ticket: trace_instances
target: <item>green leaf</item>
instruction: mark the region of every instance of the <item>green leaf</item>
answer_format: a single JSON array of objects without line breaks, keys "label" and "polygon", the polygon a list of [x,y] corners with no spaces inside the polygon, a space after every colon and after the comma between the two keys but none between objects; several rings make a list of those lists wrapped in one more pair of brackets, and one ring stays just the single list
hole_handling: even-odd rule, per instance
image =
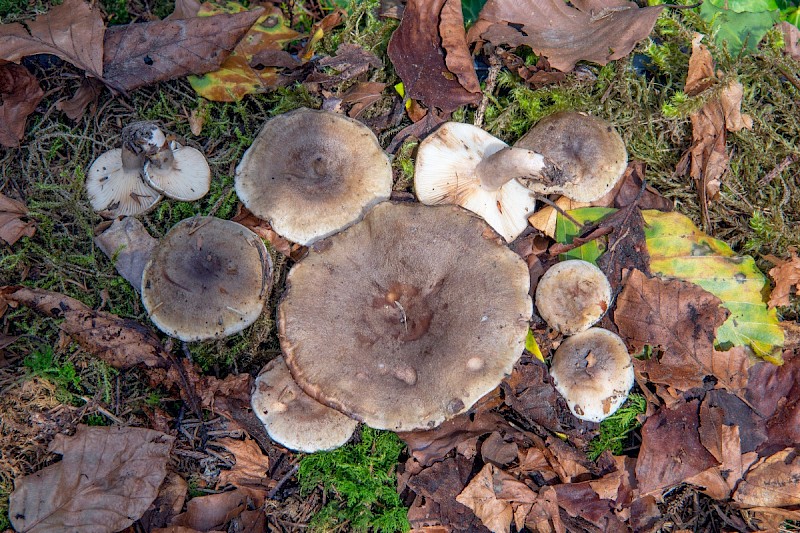
[{"label": "green leaf", "polygon": [[736,13],[748,12],[751,13],[758,13],[768,11],[773,11],[779,9],[778,1],[774,0],[711,0],[708,2],[718,8],[731,10]]},{"label": "green leaf", "polygon": [[535,357],[542,362],[544,362],[544,357],[534,336],[532,331],[530,327],[526,337],[525,344],[525,349]]},{"label": "green leaf", "polygon": [[642,211],[646,223],[645,234],[648,251],[651,257],[650,268],[652,273],[663,277],[679,279],[694,283],[721,299],[724,305],[730,312],[730,316],[717,331],[716,343],[722,347],[749,346],[760,357],[776,362],[780,360],[780,349],[784,341],[783,332],[778,323],[776,311],[767,309],[765,298],[769,286],[766,278],[758,269],[752,256],[739,256],[726,244],[703,233],[686,217],[676,212]]},{"label": "green leaf", "polygon": [[[710,22],[717,43],[724,44],[732,55],[737,55],[743,50],[749,53],[756,51],[758,44],[767,32],[779,21],[780,13],[777,9],[772,11],[750,12],[737,12],[732,9],[727,9],[715,6],[712,2],[704,2],[700,7],[700,15],[705,21]],[[749,2],[742,0],[744,4]]]},{"label": "green leaf", "polygon": [[477,19],[480,12],[487,0],[462,0],[462,10],[465,26],[468,26],[474,23]]},{"label": "green leaf", "polygon": [[791,7],[782,12],[781,16],[781,20],[786,21],[800,28],[800,7]]},{"label": "green leaf", "polygon": [[[605,250],[605,241],[596,239],[579,247],[559,255],[559,260],[579,259],[596,264],[596,261]],[[615,211],[615,209],[599,207],[590,207],[573,210],[569,212],[570,216],[582,225],[597,222],[609,214]],[[567,244],[571,244],[574,238],[580,233],[581,227],[559,214],[556,221],[556,228],[555,239],[560,243]]]}]

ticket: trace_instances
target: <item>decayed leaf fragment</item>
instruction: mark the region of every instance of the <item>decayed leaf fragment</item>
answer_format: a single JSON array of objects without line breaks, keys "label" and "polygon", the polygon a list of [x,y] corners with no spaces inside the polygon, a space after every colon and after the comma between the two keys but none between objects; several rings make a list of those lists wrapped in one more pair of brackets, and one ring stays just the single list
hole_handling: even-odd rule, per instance
[{"label": "decayed leaf fragment", "polygon": [[727,132],[734,132],[744,129],[751,129],[753,122],[750,116],[741,113],[741,105],[743,94],[743,86],[737,81],[731,80],[722,88],[715,87],[720,83],[714,72],[714,64],[709,51],[701,42],[704,36],[697,33],[693,39],[685,90],[688,96],[696,96],[708,90],[719,91],[716,95],[708,99],[703,107],[690,115],[692,126],[692,146],[678,165],[678,172],[685,172],[687,163],[691,163],[689,171],[699,193],[705,226],[709,226],[707,211],[708,203],[716,198],[719,192],[723,176],[727,171],[730,157],[726,147]]},{"label": "decayed leaf fragment", "polygon": [[55,7],[25,24],[15,23],[0,25],[0,60],[17,62],[23,57],[38,54],[53,54],[85,71],[91,76],[102,79],[103,67],[103,40],[105,29],[100,12],[81,0],[65,0],[63,4]]},{"label": "decayed leaf fragment", "polygon": [[269,459],[259,448],[255,440],[248,438],[241,440],[227,438],[217,440],[216,444],[222,445],[234,455],[235,465],[229,470],[220,471],[219,482],[219,487],[223,487],[228,484],[238,487],[249,487],[263,489],[269,488],[276,483],[268,477],[269,465]]},{"label": "decayed leaf fragment", "polygon": [[62,460],[35,473],[15,481],[15,489],[10,498],[10,518],[17,531],[39,532],[52,531],[119,531],[129,526],[142,515],[157,496],[159,487],[166,476],[166,467],[174,437],[149,429],[129,427],[97,427],[79,426],[75,436],[56,435],[48,451],[63,455]]},{"label": "decayed leaf fragment", "polygon": [[769,270],[769,274],[775,282],[775,287],[772,291],[768,304],[771,309],[777,306],[786,306],[790,304],[790,296],[793,286],[795,289],[795,293],[800,295],[800,259],[795,248],[790,248],[789,251],[791,256],[789,260],[780,259],[773,256],[764,257],[777,266]]},{"label": "decayed leaf fragment", "polygon": [[23,66],[14,64],[5,64],[0,66],[0,145],[11,147],[17,147],[24,134],[25,125],[27,117],[34,111],[44,95],[37,78]]},{"label": "decayed leaf fragment", "polygon": [[[404,11],[400,26],[395,30],[388,47],[388,54],[403,83],[408,96],[420,101],[427,107],[435,106],[447,114],[464,104],[476,104],[481,97],[476,75],[471,61],[464,61],[469,55],[463,36],[463,20],[459,3],[452,0],[409,0]],[[443,28],[446,40],[439,35]],[[450,49],[444,49],[442,45],[448,45]]]},{"label": "decayed leaf fragment", "polygon": [[97,245],[106,256],[114,261],[114,265],[120,275],[128,281],[138,293],[141,289],[142,273],[159,241],[150,235],[139,220],[134,217],[124,217],[116,220],[102,233],[96,236],[94,240]]},{"label": "decayed leaf fragment", "polygon": [[23,203],[12,199],[0,193],[0,240],[10,245],[14,245],[21,237],[31,237],[34,235],[36,228],[35,222],[27,217],[27,208]]},{"label": "decayed leaf fragment", "polygon": [[494,533],[508,533],[512,519],[518,529],[522,529],[526,518],[537,498],[536,494],[526,485],[507,473],[491,464],[486,464],[482,469],[456,498],[458,502],[470,508],[486,527]]},{"label": "decayed leaf fragment", "polygon": [[750,469],[734,494],[733,499],[746,507],[779,507],[800,505],[800,459],[797,451],[794,447],[784,449],[769,457],[763,458]]},{"label": "decayed leaf fragment", "polygon": [[500,0],[489,0],[480,13],[478,21],[470,28],[467,37],[468,42],[483,40],[496,44],[508,44],[512,46],[528,45],[535,53],[547,57],[552,67],[565,72],[572,70],[578,61],[585,60],[604,65],[610,61],[627,56],[637,42],[648,36],[664,6],[656,6],[641,8],[634,2],[622,0],[574,0],[569,4],[561,0],[529,0],[512,2]]}]

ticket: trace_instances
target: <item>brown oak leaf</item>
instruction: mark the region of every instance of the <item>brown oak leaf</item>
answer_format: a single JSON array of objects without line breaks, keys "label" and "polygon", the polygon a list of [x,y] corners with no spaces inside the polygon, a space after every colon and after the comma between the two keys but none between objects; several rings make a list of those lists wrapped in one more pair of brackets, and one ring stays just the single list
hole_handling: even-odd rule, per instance
[{"label": "brown oak leaf", "polygon": [[14,64],[5,64],[0,66],[0,145],[11,147],[17,147],[24,134],[25,126],[27,117],[34,111],[44,95],[37,78],[23,66]]}]

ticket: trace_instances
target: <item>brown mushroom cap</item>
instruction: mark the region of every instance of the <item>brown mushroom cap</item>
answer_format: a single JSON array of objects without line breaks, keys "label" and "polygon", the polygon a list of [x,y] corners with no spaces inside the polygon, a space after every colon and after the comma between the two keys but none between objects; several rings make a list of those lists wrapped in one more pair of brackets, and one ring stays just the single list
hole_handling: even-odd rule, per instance
[{"label": "brown mushroom cap", "polygon": [[612,302],[612,290],[606,275],[594,264],[580,260],[566,260],[558,263],[549,268],[541,278],[537,286],[535,295],[536,309],[549,326],[566,335],[571,335],[587,329],[599,321],[609,308]]},{"label": "brown mushroom cap", "polygon": [[275,231],[290,240],[305,245],[338,232],[360,219],[367,210],[390,196],[392,181],[391,165],[373,133],[358,121],[331,112],[302,109],[277,116],[267,121],[237,168],[235,182],[237,194],[246,207],[257,216],[270,222]]},{"label": "brown mushroom cap", "polygon": [[286,361],[297,383],[313,398],[375,428],[405,431],[432,427],[468,409],[475,401],[498,385],[522,353],[531,312],[528,269],[520,257],[505,247],[482,220],[455,206],[428,207],[420,204],[396,204],[385,202],[372,209],[360,223],[322,242],[291,270],[287,278],[287,290],[278,310],[279,334]]},{"label": "brown mushroom cap", "polygon": [[251,400],[253,411],[263,424],[271,439],[290,449],[309,453],[337,448],[349,441],[359,422],[318,402],[303,392],[294,381],[282,356],[269,362],[261,371],[256,379]]},{"label": "brown mushroom cap", "polygon": [[145,267],[142,279],[142,301],[153,323],[164,332],[183,341],[192,341],[226,336],[240,331],[254,322],[260,314],[271,287],[271,260],[261,239],[248,229],[237,223],[212,217],[195,217],[178,222],[162,240]]},{"label": "brown mushroom cap", "polygon": [[588,202],[598,199],[611,190],[624,173],[627,166],[627,152],[623,140],[611,124],[603,120],[584,113],[564,111],[556,113],[543,118],[513,146],[538,152],[558,165],[569,180],[543,189],[540,181],[520,179],[520,182],[543,194],[558,193],[577,201]]},{"label": "brown mushroom cap", "polygon": [[564,340],[553,356],[550,372],[557,390],[565,399],[572,413],[581,420],[599,422],[614,413],[624,402],[634,382],[634,373],[632,361],[624,343],[615,333],[599,328],[591,328]]}]

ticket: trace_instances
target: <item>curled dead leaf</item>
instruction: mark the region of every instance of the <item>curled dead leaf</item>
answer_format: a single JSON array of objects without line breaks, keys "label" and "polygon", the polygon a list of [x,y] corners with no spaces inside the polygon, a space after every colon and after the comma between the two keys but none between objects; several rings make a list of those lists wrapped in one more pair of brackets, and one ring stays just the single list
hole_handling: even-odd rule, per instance
[{"label": "curled dead leaf", "polygon": [[776,266],[769,270],[770,277],[775,281],[775,287],[772,291],[768,304],[770,308],[778,306],[786,306],[790,304],[790,295],[794,286],[796,294],[800,294],[800,259],[795,248],[790,247],[789,252],[791,257],[787,260],[781,259],[771,255],[764,257]]},{"label": "curled dead leaf", "polygon": [[21,237],[33,237],[36,230],[36,225],[34,221],[28,217],[27,207],[23,203],[0,194],[0,241],[3,241],[9,245],[14,245]]},{"label": "curled dead leaf", "polygon": [[0,145],[8,147],[17,147],[24,134],[26,119],[34,111],[44,95],[37,78],[22,65],[10,64],[2,64],[0,68]]}]

